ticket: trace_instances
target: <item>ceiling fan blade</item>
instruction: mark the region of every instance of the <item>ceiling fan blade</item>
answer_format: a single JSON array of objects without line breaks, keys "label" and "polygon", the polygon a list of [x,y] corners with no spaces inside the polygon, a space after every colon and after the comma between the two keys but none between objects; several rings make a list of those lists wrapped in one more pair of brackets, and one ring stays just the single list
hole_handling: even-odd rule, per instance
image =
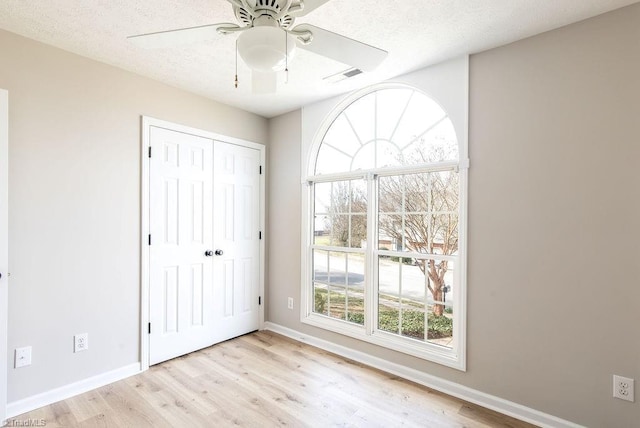
[{"label": "ceiling fan blade", "polygon": [[277,89],[277,72],[263,72],[252,70],[252,92],[255,94],[268,94],[275,93]]},{"label": "ceiling fan blade", "polygon": [[382,63],[389,53],[383,50],[315,26],[308,24],[300,24],[293,29],[293,32],[309,32],[313,35],[311,41],[307,44],[298,44],[300,48],[307,50],[357,68],[364,71],[373,71]]},{"label": "ceiling fan blade", "polygon": [[232,28],[239,27],[235,24],[225,23],[220,23],[179,29],[129,36],[126,38],[137,45],[144,48],[161,48],[172,47],[186,44],[213,40],[221,35],[217,29],[222,27],[226,28],[228,27]]},{"label": "ceiling fan blade", "polygon": [[297,17],[304,16],[321,6],[328,2],[330,0],[304,0],[303,5],[304,3],[304,8],[303,6],[302,10],[293,12],[292,15],[296,16]]}]

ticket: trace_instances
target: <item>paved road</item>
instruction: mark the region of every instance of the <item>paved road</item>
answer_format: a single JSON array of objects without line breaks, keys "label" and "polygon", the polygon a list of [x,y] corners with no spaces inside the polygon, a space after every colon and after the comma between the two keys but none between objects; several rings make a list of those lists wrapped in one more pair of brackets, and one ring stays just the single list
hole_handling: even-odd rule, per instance
[{"label": "paved road", "polygon": [[[419,301],[424,301],[425,277],[419,267],[411,265],[400,264],[384,258],[380,263],[379,276],[380,292],[394,296],[410,298]],[[318,281],[331,283],[337,285],[346,285],[352,289],[364,288],[364,261],[361,255],[350,254],[348,261],[348,273],[345,274],[346,266],[345,255],[331,255],[327,261],[327,257],[315,257],[315,277]],[[453,274],[450,270],[447,274],[447,284],[452,284]],[[447,301],[454,296],[451,291],[447,296]],[[403,286],[400,291],[400,282]],[[326,269],[328,264],[331,269]],[[399,280],[402,274],[402,281]]]}]

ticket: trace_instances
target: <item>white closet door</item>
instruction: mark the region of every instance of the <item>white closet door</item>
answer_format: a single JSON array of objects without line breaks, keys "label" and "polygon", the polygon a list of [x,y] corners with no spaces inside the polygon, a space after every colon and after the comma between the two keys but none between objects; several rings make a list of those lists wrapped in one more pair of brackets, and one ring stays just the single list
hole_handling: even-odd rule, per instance
[{"label": "white closet door", "polygon": [[258,329],[260,324],[259,290],[260,282],[260,251],[259,230],[261,210],[260,201],[260,150],[212,140],[173,130],[152,126],[150,130],[151,159],[149,165],[149,226],[150,234],[149,311],[150,327],[149,346],[150,364],[155,364]]},{"label": "white closet door", "polygon": [[214,264],[214,298],[216,306],[217,341],[226,340],[258,329],[260,324],[259,296],[260,248],[259,234],[260,204],[260,152],[255,149],[216,141],[214,147],[214,245],[216,249]]},{"label": "white closet door", "polygon": [[152,127],[150,136],[152,155],[150,162],[150,300],[150,365],[212,345],[215,329],[213,314],[212,254],[206,253],[212,249],[212,169],[213,145],[211,140],[183,133],[160,128]]}]

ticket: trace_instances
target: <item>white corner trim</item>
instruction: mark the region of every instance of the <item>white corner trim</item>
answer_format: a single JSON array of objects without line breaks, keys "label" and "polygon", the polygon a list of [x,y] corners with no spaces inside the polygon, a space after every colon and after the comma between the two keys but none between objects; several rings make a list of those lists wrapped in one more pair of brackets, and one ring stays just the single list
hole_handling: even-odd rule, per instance
[{"label": "white corner trim", "polygon": [[137,374],[141,372],[141,366],[139,362],[132,364],[70,384],[7,404],[7,418],[11,418],[56,402],[78,395]]},{"label": "white corner trim", "polygon": [[417,383],[452,396],[481,406],[515,418],[527,422],[546,428],[585,428],[582,426],[539,411],[444,379],[349,348],[326,341],[271,322],[265,322],[265,329],[330,352]]}]

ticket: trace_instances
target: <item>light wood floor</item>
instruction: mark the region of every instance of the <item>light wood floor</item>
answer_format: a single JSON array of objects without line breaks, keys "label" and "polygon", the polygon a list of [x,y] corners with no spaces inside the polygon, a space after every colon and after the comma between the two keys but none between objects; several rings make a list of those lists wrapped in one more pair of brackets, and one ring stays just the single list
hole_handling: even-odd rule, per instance
[{"label": "light wood floor", "polygon": [[27,419],[46,420],[46,427],[214,427],[237,426],[258,427],[281,426],[304,427],[395,427],[399,426],[430,427],[533,427],[528,424],[442,394],[416,384],[270,332],[256,332],[155,366],[141,374],[17,417],[18,421]]}]

